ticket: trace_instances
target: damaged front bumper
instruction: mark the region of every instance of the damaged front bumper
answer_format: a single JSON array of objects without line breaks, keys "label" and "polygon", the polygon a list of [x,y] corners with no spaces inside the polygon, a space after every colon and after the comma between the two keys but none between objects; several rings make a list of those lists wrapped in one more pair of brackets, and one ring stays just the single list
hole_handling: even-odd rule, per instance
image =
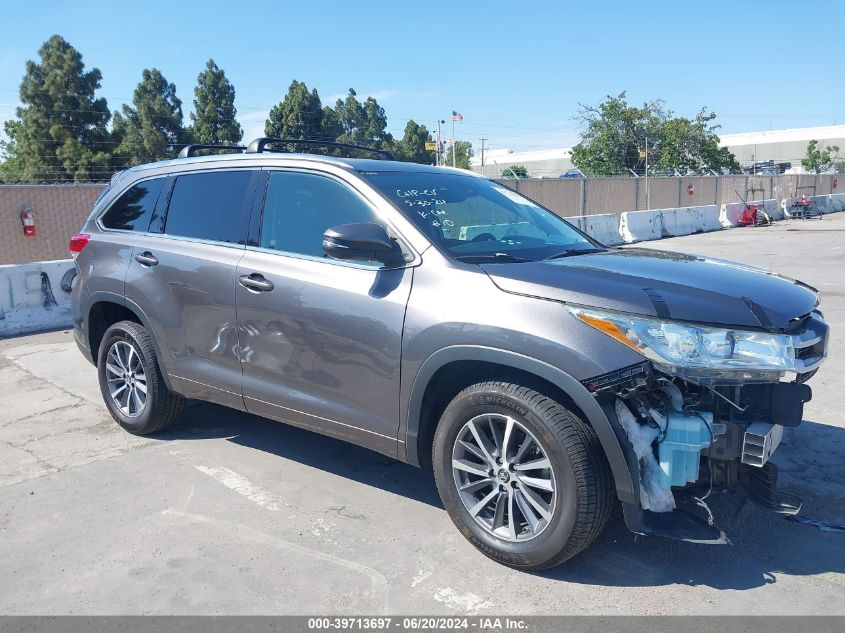
[{"label": "damaged front bumper", "polygon": [[[727,539],[706,503],[711,494],[722,491],[733,492],[775,513],[792,516],[800,511],[801,499],[777,489],[778,469],[770,460],[786,429],[800,425],[803,417],[803,405],[812,398],[812,391],[804,382],[814,374],[826,353],[826,325],[823,337],[807,337],[812,343],[801,352],[807,370],[791,377],[791,382],[764,382],[759,379],[722,381],[716,376],[703,379],[692,375],[681,376],[664,373],[648,362],[583,382],[597,399],[624,449],[633,480],[640,482],[640,503],[623,503],[626,525],[635,533],[656,535],[697,543],[726,543]],[[693,499],[702,512],[679,509],[675,503],[684,496]]]}]

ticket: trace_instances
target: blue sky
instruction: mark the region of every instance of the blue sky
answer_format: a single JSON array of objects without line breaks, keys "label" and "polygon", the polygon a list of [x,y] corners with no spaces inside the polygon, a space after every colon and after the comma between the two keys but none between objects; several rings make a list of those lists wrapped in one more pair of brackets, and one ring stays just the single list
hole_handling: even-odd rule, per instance
[{"label": "blue sky", "polygon": [[268,109],[282,98],[293,78],[317,88],[325,104],[354,87],[359,95],[374,95],[387,111],[390,132],[399,137],[409,117],[432,128],[438,118],[449,120],[452,106],[466,117],[457,127],[457,137],[478,144],[479,137],[488,137],[488,146],[527,149],[564,146],[577,142],[577,107],[625,90],[633,103],[661,97],[675,113],[691,116],[703,105],[715,110],[724,133],[845,123],[845,88],[842,81],[842,2],[570,2],[385,2],[330,2],[186,1],[119,3],[26,1],[5,4],[0,29],[0,119],[12,118],[26,59],[35,59],[38,47],[51,35],[58,32],[82,52],[86,67],[99,67],[103,74],[101,93],[114,111],[130,98],[144,67],[157,67],[177,88],[187,119],[197,74],[211,56],[236,86],[239,115],[249,138],[260,133]]}]

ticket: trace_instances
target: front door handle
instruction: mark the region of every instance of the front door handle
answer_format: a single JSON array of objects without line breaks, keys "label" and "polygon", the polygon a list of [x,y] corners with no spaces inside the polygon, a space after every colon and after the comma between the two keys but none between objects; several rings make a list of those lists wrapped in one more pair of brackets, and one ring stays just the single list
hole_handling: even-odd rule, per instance
[{"label": "front door handle", "polygon": [[262,292],[268,292],[273,290],[274,284],[259,273],[253,273],[249,275],[243,275],[239,277],[239,281],[240,285],[251,291]]},{"label": "front door handle", "polygon": [[159,261],[154,255],[148,251],[146,251],[135,256],[135,260],[139,262],[142,266],[149,267],[158,265]]}]

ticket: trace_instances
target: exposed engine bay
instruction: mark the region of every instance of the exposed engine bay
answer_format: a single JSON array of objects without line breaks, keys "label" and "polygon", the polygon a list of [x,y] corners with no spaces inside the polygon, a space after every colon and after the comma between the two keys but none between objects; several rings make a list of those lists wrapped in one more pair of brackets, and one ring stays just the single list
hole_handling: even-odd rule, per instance
[{"label": "exposed engine bay", "polygon": [[[663,373],[648,362],[605,378],[605,383],[593,381],[586,386],[592,390],[610,418],[617,421],[636,459],[640,482],[640,508],[625,507],[625,519],[633,532],[654,534],[696,542],[721,543],[727,540],[716,522],[706,500],[715,492],[732,491],[778,514],[793,515],[800,511],[801,499],[777,489],[777,467],[769,461],[781,440],[785,428],[798,426],[802,422],[804,404],[812,398],[811,388],[799,379],[792,382],[718,384],[718,379],[709,381]],[[692,496],[706,519],[678,508],[677,499],[684,495]]]}]

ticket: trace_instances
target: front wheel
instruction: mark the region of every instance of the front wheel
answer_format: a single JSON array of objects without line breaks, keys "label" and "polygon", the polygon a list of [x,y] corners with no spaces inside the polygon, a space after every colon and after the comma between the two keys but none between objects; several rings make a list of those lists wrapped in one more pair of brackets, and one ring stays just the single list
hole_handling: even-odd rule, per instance
[{"label": "front wheel", "polygon": [[184,397],[168,390],[160,370],[154,347],[144,327],[131,321],[121,321],[108,328],[104,334],[98,352],[98,373],[101,392],[110,413],[120,426],[132,434],[147,435],[164,429],[180,417],[185,405]]},{"label": "front wheel", "polygon": [[471,386],[459,393],[444,411],[436,431],[433,444],[433,467],[438,491],[450,517],[467,539],[485,555],[511,567],[533,570],[556,566],[588,547],[603,529],[610,513],[613,497],[612,477],[601,447],[593,430],[574,413],[559,403],[529,388],[505,382],[488,382]]}]

